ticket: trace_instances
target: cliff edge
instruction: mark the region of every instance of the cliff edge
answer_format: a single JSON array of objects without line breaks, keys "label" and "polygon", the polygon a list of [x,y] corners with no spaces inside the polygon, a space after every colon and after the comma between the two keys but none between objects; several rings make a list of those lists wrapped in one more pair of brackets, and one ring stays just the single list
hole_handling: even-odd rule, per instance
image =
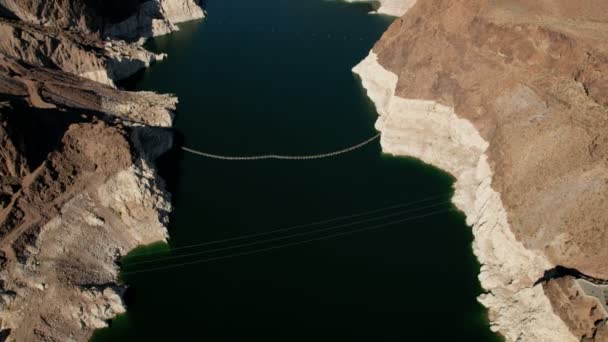
[{"label": "cliff edge", "polygon": [[176,97],[148,92],[131,92],[115,89],[114,81],[127,77],[164,56],[152,54],[141,47],[142,39],[176,30],[175,23],[203,17],[203,11],[195,0],[71,1],[0,0],[0,340],[19,341],[87,341],[95,329],[107,326],[107,320],[126,310],[121,296],[125,286],[118,282],[117,259],[137,246],[165,240],[167,236],[166,226],[171,208],[170,197],[154,167],[154,159],[172,147],[172,134],[169,129],[177,101]]},{"label": "cliff edge", "polygon": [[606,340],[608,336],[606,302],[581,287],[576,278],[588,279],[599,288],[608,277],[608,201],[608,3],[601,1],[572,2],[565,0],[453,0],[426,0],[417,2],[405,15],[394,22],[373,49],[368,58],[355,68],[380,114],[377,126],[382,132],[382,146],[387,153],[412,156],[450,172],[456,178],[454,203],[466,214],[475,236],[473,248],[482,265],[479,279],[486,292],[478,298],[488,308],[492,328],[510,340],[558,341],[577,340]]},{"label": "cliff edge", "polygon": [[33,65],[55,68],[113,86],[115,81],[126,78],[156,61],[161,60],[166,56],[151,53],[140,47],[147,38],[173,32],[179,29],[175,24],[188,20],[203,18],[204,12],[196,0],[122,0],[100,1],[76,0],[64,1],[14,0],[0,0],[0,53],[29,63]]}]

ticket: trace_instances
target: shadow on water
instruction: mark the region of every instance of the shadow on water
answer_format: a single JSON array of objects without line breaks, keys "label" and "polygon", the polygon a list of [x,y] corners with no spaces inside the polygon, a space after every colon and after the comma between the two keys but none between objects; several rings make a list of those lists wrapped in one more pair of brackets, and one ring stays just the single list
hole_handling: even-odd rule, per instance
[{"label": "shadow on water", "polygon": [[[136,87],[138,83],[140,83],[144,78],[146,74],[146,73],[150,72],[148,67],[143,69],[141,69],[129,77],[125,79],[116,82],[116,85],[119,89],[132,91],[137,89]],[[150,67],[154,67],[154,63],[153,65]]]},{"label": "shadow on water", "polygon": [[[126,315],[120,316],[110,328],[97,331],[94,341],[153,341],[168,340],[243,341],[391,341],[463,339],[473,341],[495,341],[499,338],[490,331],[484,311],[475,298],[482,292],[476,278],[480,268],[471,250],[472,235],[461,213],[451,210],[452,177],[415,159],[384,156],[377,142],[338,158],[301,162],[276,161],[228,162],[205,159],[178,150],[183,145],[215,153],[232,154],[306,154],[335,150],[376,134],[374,124],[377,114],[351,69],[363,58],[392,21],[389,17],[367,14],[370,5],[318,0],[224,0],[207,2],[208,17],[203,22],[184,24],[176,35],[151,39],[146,46],[155,52],[167,52],[170,57],[120,84],[125,88],[177,94],[180,101],[175,123],[175,148],[158,160],[159,170],[172,194],[173,210],[169,227],[171,251],[166,253],[167,244],[140,248],[122,260],[123,279],[129,284]],[[336,223],[296,228],[292,226],[369,211],[380,210],[357,218],[341,219],[350,225],[338,228]],[[192,245],[249,235],[246,239],[201,246]],[[403,209],[378,210],[399,204]],[[268,241],[280,235],[284,240]]]},{"label": "shadow on water", "polygon": [[175,129],[173,140],[173,148],[169,151],[159,157],[156,161],[158,172],[165,181],[166,190],[171,194],[173,203],[179,199],[180,192],[178,190],[179,170],[174,166],[179,164],[180,161],[184,152],[179,147],[184,145],[184,135]]}]

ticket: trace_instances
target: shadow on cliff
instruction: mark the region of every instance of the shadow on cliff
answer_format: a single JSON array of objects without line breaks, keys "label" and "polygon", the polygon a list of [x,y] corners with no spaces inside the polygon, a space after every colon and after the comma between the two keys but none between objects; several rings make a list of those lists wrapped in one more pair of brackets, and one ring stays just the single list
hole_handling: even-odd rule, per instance
[{"label": "shadow on cliff", "polygon": [[[165,151],[156,158],[155,163],[160,176],[165,182],[167,191],[172,194],[172,202],[174,202],[176,198],[176,192],[178,181],[179,172],[177,166],[182,156],[183,152],[180,148],[184,143],[184,135],[172,128],[152,128],[156,130],[162,129],[171,134],[173,142],[172,146],[169,150]],[[131,76],[116,83],[117,87],[122,90],[131,91],[137,91],[136,85],[142,80],[148,69],[142,69]],[[174,111],[175,116],[179,115],[179,109]]]},{"label": "shadow on cliff", "polygon": [[11,329],[2,329],[4,330],[0,330],[0,342],[2,342],[7,341],[11,331]]},{"label": "shadow on cliff", "polygon": [[19,148],[24,155],[30,170],[37,168],[41,163],[47,159],[47,155],[58,148],[65,133],[72,124],[80,123],[90,121],[89,117],[81,114],[83,112],[76,110],[70,110],[65,108],[59,109],[44,109],[32,107],[22,98],[17,98],[4,95],[0,97],[0,101],[5,101],[9,104],[0,110],[0,114],[10,130],[8,133],[11,137],[19,146]]},{"label": "shadow on cliff", "polygon": [[127,41],[133,41],[137,40],[139,36],[147,37],[151,37],[153,33],[152,26],[152,22],[160,12],[160,5],[156,2],[149,0],[83,0],[89,13],[85,16],[87,19],[87,25],[92,31],[99,32],[104,37],[108,36],[112,38],[123,39]]},{"label": "shadow on cliff", "polygon": [[130,76],[115,82],[116,85],[118,89],[122,90],[131,91],[137,91],[136,86],[139,82],[143,80],[144,76],[148,69],[146,68],[142,68],[144,69],[140,69],[136,72]]},{"label": "shadow on cliff", "polygon": [[545,271],[543,277],[539,278],[534,284],[535,286],[549,281],[549,280],[561,278],[568,276],[578,279],[584,279],[589,281],[593,283],[606,283],[608,280],[604,279],[600,279],[591,277],[573,268],[570,268],[559,265],[551,269]]}]

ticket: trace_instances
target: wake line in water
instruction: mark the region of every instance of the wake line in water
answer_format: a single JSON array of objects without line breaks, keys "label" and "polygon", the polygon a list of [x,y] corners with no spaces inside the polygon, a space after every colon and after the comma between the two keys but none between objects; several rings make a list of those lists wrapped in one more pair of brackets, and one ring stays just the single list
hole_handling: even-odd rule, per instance
[{"label": "wake line in water", "polygon": [[213,154],[181,146],[181,149],[187,152],[197,155],[209,158],[223,160],[239,161],[275,159],[280,160],[310,160],[327,158],[336,156],[356,150],[365,146],[378,138],[382,135],[380,133],[358,144],[339,150],[327,153],[307,155],[279,155],[273,154],[249,156],[241,156]]}]

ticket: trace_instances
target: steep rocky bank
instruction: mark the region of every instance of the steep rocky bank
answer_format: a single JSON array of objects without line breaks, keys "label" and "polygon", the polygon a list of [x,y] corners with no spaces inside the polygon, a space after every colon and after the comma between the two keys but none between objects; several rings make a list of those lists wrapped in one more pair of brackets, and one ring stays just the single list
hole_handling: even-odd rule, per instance
[{"label": "steep rocky bank", "polygon": [[486,1],[482,0],[418,1],[402,18],[395,21],[363,62],[355,68],[380,115],[377,126],[382,133],[382,147],[388,153],[415,157],[448,171],[456,178],[454,204],[466,214],[475,236],[473,248],[482,265],[479,279],[486,292],[478,298],[488,308],[493,330],[498,331],[509,340],[560,341],[588,339],[606,340],[608,314],[596,297],[587,296],[572,276],[548,278],[544,275],[556,266],[564,266],[600,280],[608,278],[608,244],[606,198],[608,183],[607,105],[608,93],[608,6],[603,2],[572,3],[566,0],[527,1],[523,0]]},{"label": "steep rocky bank", "polygon": [[114,86],[114,81],[122,79],[130,76],[142,68],[147,67],[153,62],[160,60],[165,56],[151,53],[136,44],[130,44],[123,41],[103,41],[92,35],[83,35],[63,30],[59,28],[39,26],[30,24],[15,20],[0,19],[0,53],[6,56],[10,56],[37,66],[56,67],[66,72],[78,75],[102,83]]},{"label": "steep rocky bank", "polygon": [[117,283],[116,259],[138,245],[163,240],[166,236],[165,226],[170,208],[169,197],[151,164],[158,153],[171,147],[171,135],[161,127],[169,127],[176,98],[148,93],[131,93],[120,91],[70,74],[24,64],[15,60],[3,59],[0,63],[0,91],[2,131],[2,210],[0,214],[0,249],[3,261],[0,276],[2,288],[0,317],[3,331],[10,331],[10,338],[17,341],[87,339],[93,329],[105,326],[105,320],[124,310],[119,294],[121,288]]},{"label": "steep rocky bank", "polygon": [[165,57],[148,52],[140,46],[146,38],[169,33],[178,30],[177,23],[204,17],[204,12],[195,0],[143,0],[91,2],[82,0],[72,1],[0,0],[0,14],[4,14],[0,22],[0,53],[25,61],[32,65],[56,68],[113,86],[115,81],[129,77],[138,71]]},{"label": "steep rocky bank", "polygon": [[94,33],[103,38],[122,39],[135,41],[172,32],[179,29],[175,24],[185,21],[204,17],[204,12],[198,0],[63,0],[51,1],[29,0],[0,0],[0,13],[5,17],[17,19],[25,23],[46,27],[58,27],[82,33]]},{"label": "steep rocky bank", "polygon": [[[167,237],[166,225],[171,208],[168,194],[154,167],[154,160],[172,146],[171,124],[177,100],[174,96],[143,92],[129,92],[115,89],[114,82],[161,58],[143,49],[140,44],[113,39],[117,37],[133,39],[174,31],[176,22],[202,17],[204,11],[192,0],[109,1],[74,1],[0,0],[0,176],[0,339],[19,341],[44,341],[87,340],[95,329],[106,326],[106,321],[125,310],[121,297],[124,288],[117,280],[118,268],[115,260],[137,246],[163,240]],[[157,31],[158,19],[167,28]]]}]

